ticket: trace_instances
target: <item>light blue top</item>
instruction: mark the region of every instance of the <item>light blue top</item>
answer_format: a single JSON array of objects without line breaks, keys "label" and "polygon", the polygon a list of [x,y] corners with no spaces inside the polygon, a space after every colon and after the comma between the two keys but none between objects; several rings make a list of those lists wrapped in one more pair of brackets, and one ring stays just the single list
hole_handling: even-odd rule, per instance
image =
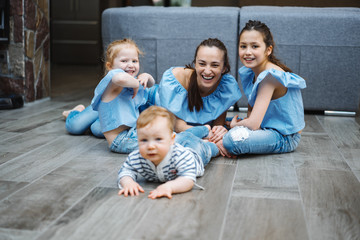
[{"label": "light blue top", "polygon": [[304,79],[294,73],[278,71],[280,70],[271,69],[261,72],[254,83],[253,82],[255,74],[250,68],[243,67],[239,69],[240,79],[246,96],[247,96],[249,105],[253,107],[256,99],[259,84],[265,79],[271,76],[287,88],[287,93],[283,96],[277,99],[271,100],[263,120],[261,124],[261,128],[270,128],[275,129],[284,135],[287,135],[295,133],[301,130],[305,127],[303,102],[302,100],[301,89],[306,88],[306,83]]},{"label": "light blue top", "polygon": [[133,88],[124,88],[121,92],[116,98],[109,102],[105,102],[101,101],[102,96],[113,77],[116,74],[124,71],[120,69],[116,69],[108,72],[108,73],[100,82],[95,89],[94,96],[92,100],[91,104],[94,110],[99,112],[99,116],[101,128],[102,132],[106,132],[117,128],[122,125],[130,127],[135,127],[137,119],[139,115],[139,107],[146,103],[148,91],[144,89],[142,85],[140,85],[137,95],[133,98]]},{"label": "light blue top", "polygon": [[175,77],[172,71],[175,67],[172,67],[164,72],[163,76],[159,85],[158,96],[156,100],[156,104],[164,107],[181,119],[191,125],[207,124],[215,120],[231,106],[239,100],[241,96],[239,86],[235,78],[229,74],[223,75],[217,89],[212,93],[206,97],[202,97],[203,103],[203,108],[199,111],[194,110],[192,113],[188,107],[188,92]]}]

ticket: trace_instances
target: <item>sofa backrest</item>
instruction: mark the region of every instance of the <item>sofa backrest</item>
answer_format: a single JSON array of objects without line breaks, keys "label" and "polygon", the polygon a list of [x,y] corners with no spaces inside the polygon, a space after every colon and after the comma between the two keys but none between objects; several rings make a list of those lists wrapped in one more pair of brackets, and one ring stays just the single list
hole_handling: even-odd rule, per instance
[{"label": "sofa backrest", "polygon": [[[224,42],[228,50],[231,67],[231,74],[239,80],[237,71],[242,65],[238,58],[238,37],[240,31],[248,20],[260,20],[268,25],[274,37],[276,45],[275,52],[278,57],[296,73],[304,78],[307,83],[307,88],[303,90],[304,110],[323,110],[358,111],[360,99],[360,8],[326,8],[292,7],[252,6],[239,8],[235,7],[160,7],[142,6],[140,7],[110,8],[104,11],[102,17],[102,38],[104,47],[113,40],[124,38],[133,38],[145,54],[141,60],[141,70],[152,74],[158,83],[164,71],[172,66],[183,66],[190,63],[193,59],[196,47],[203,40],[209,38],[218,38]],[[238,103],[240,107],[246,107],[248,102],[244,94]]]},{"label": "sofa backrest", "polygon": [[307,83],[307,88],[302,91],[305,110],[324,110],[355,111],[359,108],[360,96],[360,8],[326,8],[292,7],[250,6],[248,7],[242,7],[240,11],[240,17],[239,30],[243,28],[248,20],[253,19],[259,20],[267,24],[271,31],[275,40],[277,47],[277,56],[289,67],[296,73],[304,78]]},{"label": "sofa backrest", "polygon": [[229,58],[231,65],[231,72],[235,77],[237,65],[237,44],[239,8],[233,7],[192,7],[188,8],[174,7],[162,7],[142,6],[140,7],[110,8],[104,11],[102,15],[102,33],[103,45],[105,46],[114,40],[124,38],[130,38],[134,40],[145,53],[144,57],[140,60],[141,70],[149,73],[153,75],[158,83],[161,79],[163,72],[172,66],[184,66],[192,62],[196,48],[204,39],[211,38],[217,38],[224,42],[228,50]]}]

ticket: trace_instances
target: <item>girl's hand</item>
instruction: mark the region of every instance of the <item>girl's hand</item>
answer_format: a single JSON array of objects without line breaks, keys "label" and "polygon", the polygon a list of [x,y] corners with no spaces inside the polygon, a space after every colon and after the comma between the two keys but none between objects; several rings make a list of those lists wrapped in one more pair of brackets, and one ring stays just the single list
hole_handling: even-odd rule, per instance
[{"label": "girl's hand", "polygon": [[218,126],[214,126],[211,130],[212,133],[210,137],[209,138],[210,141],[216,143],[221,140],[222,140],[223,136],[227,133],[227,129],[224,127],[220,125],[216,125]]},{"label": "girl's hand", "polygon": [[142,187],[130,177],[124,177],[120,182],[123,188],[124,189],[119,190],[118,194],[119,196],[123,194],[126,198],[129,194],[131,196],[135,196],[139,195],[139,192],[145,193]]},{"label": "girl's hand", "polygon": [[148,87],[152,87],[150,86],[154,85],[155,81],[153,77],[149,74],[147,73],[143,73],[138,76],[138,79],[140,83],[144,88]]},{"label": "girl's hand", "polygon": [[240,119],[238,119],[238,115],[235,115],[232,120],[230,124],[231,129],[232,128],[239,125],[238,123],[242,120]]},{"label": "girl's hand", "polygon": [[171,187],[165,184],[160,184],[155,190],[151,191],[149,195],[148,194],[148,198],[154,199],[162,197],[166,197],[170,199],[172,198],[172,191]]}]

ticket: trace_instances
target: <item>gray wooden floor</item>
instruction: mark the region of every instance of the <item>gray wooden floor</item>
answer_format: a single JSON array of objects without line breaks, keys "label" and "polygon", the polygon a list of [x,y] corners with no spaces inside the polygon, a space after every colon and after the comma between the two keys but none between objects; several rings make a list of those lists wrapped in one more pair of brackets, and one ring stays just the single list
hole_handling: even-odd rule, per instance
[{"label": "gray wooden floor", "polygon": [[272,155],[242,156],[235,160],[220,157],[211,161],[206,168],[205,175],[197,180],[206,190],[194,189],[190,192],[173,196],[172,200],[165,199],[151,200],[146,196],[157,184],[143,182],[146,193],[136,197],[118,197],[116,184],[117,172],[126,155],[109,152],[105,140],[96,138],[88,134],[81,136],[71,136],[65,130],[61,112],[79,103],[90,104],[93,90],[101,75],[99,68],[55,66],[52,71],[52,98],[27,105],[20,109],[0,111],[0,239],[166,239],[325,239],[360,239],[360,117],[341,117],[306,114],[306,125],[300,145],[296,151],[288,154]]}]

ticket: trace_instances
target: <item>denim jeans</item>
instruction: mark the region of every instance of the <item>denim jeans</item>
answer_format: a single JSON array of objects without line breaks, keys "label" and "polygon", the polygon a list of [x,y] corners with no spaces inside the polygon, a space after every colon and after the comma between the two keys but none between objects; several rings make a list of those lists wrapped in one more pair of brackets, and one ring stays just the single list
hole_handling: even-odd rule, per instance
[{"label": "denim jeans", "polygon": [[202,138],[206,137],[208,134],[208,128],[204,126],[197,126],[188,129],[185,131],[177,134],[175,140],[176,142],[185,147],[188,147],[194,150],[201,158],[205,166],[208,164],[212,157],[214,157],[218,155],[219,151],[215,143],[209,142],[202,140]]},{"label": "denim jeans", "polygon": [[104,136],[101,130],[101,128],[98,116],[98,112],[93,110],[91,106],[87,106],[82,112],[76,111],[71,111],[66,119],[66,124],[65,122],[66,129],[69,133],[75,135],[79,135],[84,134],[86,130],[90,128],[91,131],[93,135],[100,138],[104,138]]},{"label": "denim jeans", "polygon": [[136,128],[132,128],[125,130],[118,134],[118,135],[113,141],[110,147],[110,150],[117,153],[130,153],[135,150],[138,149],[138,144],[137,133]]},{"label": "denim jeans", "polygon": [[238,126],[231,129],[223,138],[223,145],[229,153],[234,155],[247,154],[260,154],[281,153],[285,153],[294,151],[298,145],[300,141],[301,135],[297,133],[285,136],[273,129],[263,129],[254,131],[242,126]]}]

